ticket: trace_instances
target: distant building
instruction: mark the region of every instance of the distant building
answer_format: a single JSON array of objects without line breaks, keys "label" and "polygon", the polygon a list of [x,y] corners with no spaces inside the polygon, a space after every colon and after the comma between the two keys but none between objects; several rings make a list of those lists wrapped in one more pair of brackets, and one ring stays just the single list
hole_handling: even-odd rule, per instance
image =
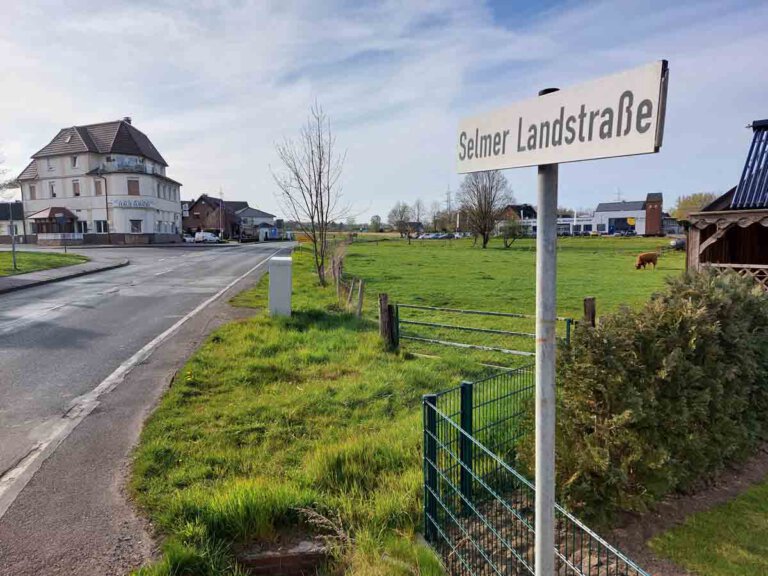
[{"label": "distant building", "polygon": [[[199,231],[209,231],[217,233],[221,232],[224,238],[235,238],[240,236],[240,223],[235,211],[224,201],[212,195],[202,194],[188,206],[188,216],[183,219],[182,226],[185,233],[193,234]],[[230,205],[238,206],[240,202],[229,202]]]},{"label": "distant building", "polygon": [[502,220],[517,219],[521,220],[532,219],[536,219],[537,215],[535,207],[530,204],[510,204],[505,207],[502,212]]},{"label": "distant building", "polygon": [[638,235],[651,236],[661,235],[663,233],[662,226],[662,209],[663,197],[661,193],[649,193],[645,200],[599,203],[592,218],[595,231],[609,234],[633,231]]},{"label": "distant building", "polygon": [[180,183],[166,176],[167,162],[145,134],[132,125],[131,119],[127,117],[122,120],[64,128],[44,147],[32,156],[32,161],[18,177],[21,187],[27,231],[36,237],[39,243],[58,244],[65,240],[70,243],[144,243],[178,241],[181,225]]}]

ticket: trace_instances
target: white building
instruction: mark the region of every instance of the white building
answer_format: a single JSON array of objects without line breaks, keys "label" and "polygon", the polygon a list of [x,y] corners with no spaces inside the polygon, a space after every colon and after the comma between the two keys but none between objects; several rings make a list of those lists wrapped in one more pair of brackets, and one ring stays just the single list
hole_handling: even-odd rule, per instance
[{"label": "white building", "polygon": [[[633,232],[638,235],[645,236],[655,236],[662,235],[668,232],[673,234],[671,225],[664,226],[662,207],[663,198],[661,193],[649,193],[644,201],[623,201],[600,203],[591,215],[578,215],[571,217],[558,217],[557,222],[557,235],[580,235],[592,233],[609,234]],[[521,219],[521,224],[531,235],[536,233],[537,222],[535,218]]]},{"label": "white building", "polygon": [[133,126],[129,117],[123,120],[61,129],[49,144],[32,156],[32,161],[19,177],[28,234],[37,235],[38,243],[58,243],[63,240],[87,243],[145,243],[178,241],[181,225],[180,183],[166,176],[167,163],[146,135]]}]

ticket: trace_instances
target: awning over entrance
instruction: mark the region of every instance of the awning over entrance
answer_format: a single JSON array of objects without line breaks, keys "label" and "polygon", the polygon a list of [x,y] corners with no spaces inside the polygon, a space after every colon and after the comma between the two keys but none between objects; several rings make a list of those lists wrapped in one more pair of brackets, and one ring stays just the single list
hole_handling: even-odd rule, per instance
[{"label": "awning over entrance", "polygon": [[50,207],[27,216],[28,219],[39,220],[54,220],[58,218],[63,218],[66,220],[75,220],[78,218],[70,211],[64,207]]},{"label": "awning over entrance", "polygon": [[50,207],[27,216],[27,218],[35,221],[36,228],[35,232],[40,234],[51,233],[75,233],[74,224],[77,219],[76,215],[66,208],[62,207]]}]

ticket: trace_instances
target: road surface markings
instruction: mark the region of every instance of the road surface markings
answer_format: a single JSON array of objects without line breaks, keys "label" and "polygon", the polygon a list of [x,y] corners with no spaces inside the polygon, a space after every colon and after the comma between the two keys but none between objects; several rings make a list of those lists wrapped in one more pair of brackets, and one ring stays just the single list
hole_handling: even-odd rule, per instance
[{"label": "road surface markings", "polygon": [[111,391],[120,384],[134,367],[148,359],[157,347],[173,335],[188,321],[214,302],[239,282],[270,261],[269,259],[285,248],[279,248],[266,256],[263,260],[203,302],[154,339],[148,343],[124,362],[91,391],[73,400],[67,411],[62,416],[51,418],[46,424],[48,435],[36,444],[12,467],[0,474],[0,519],[43,463],[71,433],[83,419],[89,415],[98,405],[100,396]]}]

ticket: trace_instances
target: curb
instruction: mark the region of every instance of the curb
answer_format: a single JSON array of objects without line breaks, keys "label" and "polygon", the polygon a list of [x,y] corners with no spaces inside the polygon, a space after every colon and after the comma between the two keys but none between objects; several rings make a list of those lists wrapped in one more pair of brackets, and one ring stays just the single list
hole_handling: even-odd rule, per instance
[{"label": "curb", "polygon": [[57,282],[102,272],[124,267],[130,264],[130,262],[127,258],[115,264],[111,264],[98,269],[86,270],[55,278],[33,281],[25,284],[4,288],[0,288],[0,294],[10,293],[28,288],[36,287]]}]

